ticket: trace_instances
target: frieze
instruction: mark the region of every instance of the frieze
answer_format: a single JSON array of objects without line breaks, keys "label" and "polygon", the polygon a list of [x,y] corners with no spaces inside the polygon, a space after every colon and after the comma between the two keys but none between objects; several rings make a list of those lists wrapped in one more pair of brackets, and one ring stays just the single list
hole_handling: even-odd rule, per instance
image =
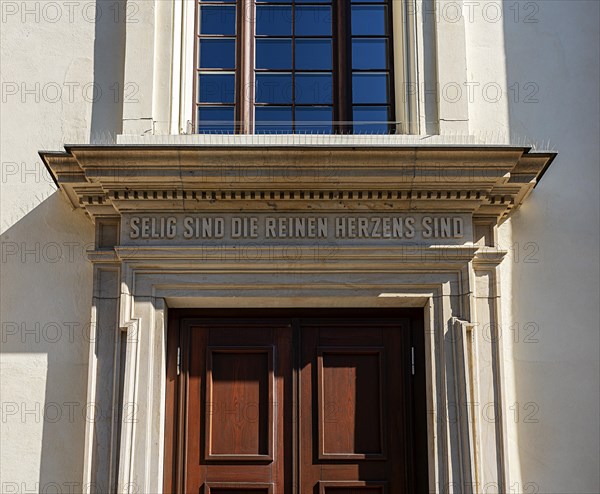
[{"label": "frieze", "polygon": [[365,213],[355,214],[286,214],[269,212],[250,214],[212,214],[208,213],[192,214],[125,214],[121,221],[121,245],[128,245],[169,245],[191,245],[198,243],[252,241],[260,243],[310,243],[316,241],[398,244],[405,242],[415,242],[445,245],[463,245],[473,241],[471,218],[467,215],[398,214]]}]

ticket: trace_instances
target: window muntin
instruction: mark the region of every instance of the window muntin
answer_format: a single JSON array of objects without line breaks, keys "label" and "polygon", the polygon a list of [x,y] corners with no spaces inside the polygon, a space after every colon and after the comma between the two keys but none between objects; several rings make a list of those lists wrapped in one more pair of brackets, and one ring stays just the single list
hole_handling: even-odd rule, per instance
[{"label": "window muntin", "polygon": [[[197,59],[195,91],[196,132],[315,133],[387,133],[396,129],[390,122],[394,116],[391,52],[391,19],[389,3],[383,0],[239,0],[197,0]],[[242,40],[253,40],[253,47],[241,47]],[[241,10],[252,8],[253,15],[240,16]]]}]

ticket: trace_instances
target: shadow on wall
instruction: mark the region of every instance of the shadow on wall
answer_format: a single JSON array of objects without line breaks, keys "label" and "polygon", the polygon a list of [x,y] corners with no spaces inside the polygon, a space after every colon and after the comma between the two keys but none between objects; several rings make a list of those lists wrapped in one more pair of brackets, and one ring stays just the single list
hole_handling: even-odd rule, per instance
[{"label": "shadow on wall", "polygon": [[[11,446],[2,450],[4,460],[12,471],[3,470],[3,492],[78,492],[82,481],[89,342],[89,326],[92,296],[92,268],[84,253],[93,243],[93,226],[80,212],[74,212],[57,192],[47,199],[0,236],[2,270],[1,285],[2,343],[1,348],[2,370],[3,444]],[[22,481],[31,478],[31,470],[38,467],[39,458],[39,487]],[[17,483],[18,490],[11,490]]]},{"label": "shadow on wall", "polygon": [[598,447],[599,441],[599,406],[598,255],[598,173],[599,101],[598,86],[600,1],[562,1],[513,2],[511,13],[504,16],[508,87],[521,89],[509,93],[509,117],[513,140],[526,138],[549,143],[559,153],[558,158],[525,204],[512,220],[514,257],[512,269],[513,332],[504,328],[504,335],[514,337],[514,364],[517,403],[509,403],[508,419],[516,422],[520,458],[509,459],[520,464],[521,479],[516,491],[548,493],[600,493]]},{"label": "shadow on wall", "polygon": [[[93,420],[95,413],[109,413],[96,410],[87,402],[88,357],[90,346],[90,323],[92,296],[92,266],[86,256],[86,250],[93,246],[94,226],[80,211],[74,211],[60,193],[55,192],[0,235],[1,256],[0,307],[2,329],[0,345],[1,394],[2,463],[0,492],[82,492],[85,426],[87,420]],[[89,134],[91,142],[109,142],[122,131],[125,43],[127,12],[127,0],[98,0],[98,6],[104,15],[97,15],[94,30],[94,82],[102,91],[102,96],[93,102]],[[28,154],[35,155],[43,139],[40,126],[37,135],[33,129]],[[28,196],[34,193],[24,183],[18,183],[21,193]],[[57,122],[68,117],[64,110],[56,115]],[[34,485],[39,470],[39,485]],[[58,142],[65,137],[56,136]]]},{"label": "shadow on wall", "polygon": [[[94,410],[87,397],[88,356],[90,345],[90,324],[92,296],[92,266],[84,252],[94,244],[94,225],[79,211],[74,211],[60,193],[55,192],[0,235],[1,254],[0,305],[2,336],[0,349],[2,401],[2,444],[11,446],[2,448],[2,492],[82,492],[85,426],[87,420],[95,420],[94,414],[110,412]],[[94,29],[94,82],[104,92],[93,104],[89,134],[91,142],[109,142],[122,131],[126,0],[102,0],[98,3],[106,15],[98,15]],[[19,184],[25,194],[30,194],[25,184]],[[39,486],[34,484],[39,467]],[[34,148],[28,151],[34,155],[39,150]],[[32,147],[39,141],[32,137]]]}]

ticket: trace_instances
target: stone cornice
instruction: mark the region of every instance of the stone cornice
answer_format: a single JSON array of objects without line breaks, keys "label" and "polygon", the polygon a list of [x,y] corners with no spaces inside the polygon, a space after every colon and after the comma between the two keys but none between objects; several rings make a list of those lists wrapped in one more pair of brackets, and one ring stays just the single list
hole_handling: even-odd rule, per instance
[{"label": "stone cornice", "polygon": [[279,147],[121,146],[82,146],[66,146],[66,152],[41,152],[41,156],[56,182],[76,208],[83,208],[92,219],[143,210],[159,212],[204,211],[311,211],[395,210],[418,211],[459,211],[503,221],[524,200],[554,158],[556,153],[536,153],[527,148],[494,146],[416,147]]}]

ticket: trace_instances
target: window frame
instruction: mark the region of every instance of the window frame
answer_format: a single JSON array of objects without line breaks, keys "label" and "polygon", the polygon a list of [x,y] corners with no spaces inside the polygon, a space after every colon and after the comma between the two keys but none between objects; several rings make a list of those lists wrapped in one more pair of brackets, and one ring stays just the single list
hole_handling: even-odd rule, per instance
[{"label": "window frame", "polygon": [[[394,32],[394,0],[381,0],[377,3],[366,0],[331,0],[332,21],[331,39],[332,43],[332,104],[313,104],[297,105],[295,101],[288,105],[293,109],[298,106],[312,107],[332,106],[332,134],[362,134],[353,130],[353,106],[361,106],[361,104],[354,105],[352,99],[352,51],[351,10],[353,5],[383,5],[387,6],[386,34],[382,36],[357,35],[363,39],[387,39],[387,68],[358,70],[363,73],[374,72],[386,72],[388,76],[388,92],[386,104],[362,105],[388,107],[388,130],[385,135],[402,133],[403,122],[397,120],[396,81],[397,77],[395,63],[395,37],[402,34]],[[288,71],[271,69],[256,71],[256,19],[257,5],[255,0],[238,0],[234,2],[223,2],[223,0],[193,0],[194,29],[193,34],[193,54],[192,115],[191,122],[193,134],[204,134],[198,130],[198,109],[201,105],[198,100],[199,84],[199,75],[202,70],[199,65],[199,42],[202,35],[199,32],[199,14],[201,5],[231,5],[236,7],[236,47],[235,51],[236,65],[234,70],[225,70],[229,73],[233,72],[235,77],[234,118],[233,132],[227,134],[255,134],[256,83],[255,73],[274,73]],[[297,135],[295,127],[296,118],[291,120],[292,130],[288,135]],[[293,46],[296,37],[293,33],[290,37]],[[228,106],[231,104],[215,103],[215,106]],[[290,0],[288,5],[294,5],[294,0]],[[288,70],[295,74],[296,68]],[[258,5],[270,5],[266,2]],[[301,2],[295,5],[305,5]]]}]

